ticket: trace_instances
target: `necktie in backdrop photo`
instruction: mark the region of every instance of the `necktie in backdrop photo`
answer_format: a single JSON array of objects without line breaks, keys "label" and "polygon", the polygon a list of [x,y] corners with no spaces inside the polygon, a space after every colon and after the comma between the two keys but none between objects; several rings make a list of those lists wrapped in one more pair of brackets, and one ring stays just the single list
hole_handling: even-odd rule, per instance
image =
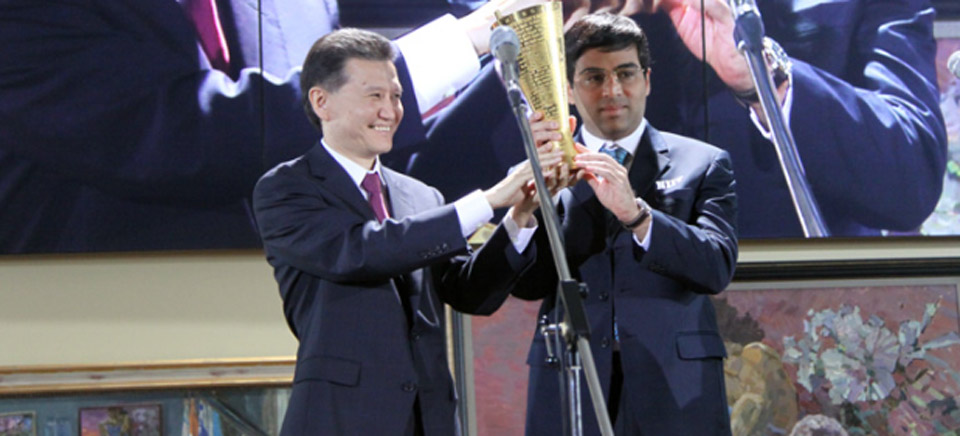
[{"label": "necktie in backdrop photo", "polygon": [[200,44],[212,67],[224,72],[229,72],[230,54],[219,16],[215,0],[184,0],[183,6],[188,16],[195,25],[200,40]]}]

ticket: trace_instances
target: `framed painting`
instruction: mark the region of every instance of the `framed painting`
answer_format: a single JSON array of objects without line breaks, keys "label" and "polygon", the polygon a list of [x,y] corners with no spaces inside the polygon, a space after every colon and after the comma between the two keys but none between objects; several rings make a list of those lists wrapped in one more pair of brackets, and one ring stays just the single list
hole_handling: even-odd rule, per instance
[{"label": "framed painting", "polygon": [[0,436],[36,436],[36,413],[31,411],[29,412],[20,412],[0,413]]},{"label": "framed painting", "polygon": [[794,427],[829,426],[842,429],[851,435],[949,434],[960,429],[960,413],[955,400],[960,397],[960,330],[957,298],[960,281],[957,277],[936,278],[816,280],[739,283],[713,299],[728,355],[724,365],[733,434],[790,434]]},{"label": "framed painting", "polygon": [[80,436],[162,436],[161,406],[157,404],[131,404],[129,405],[116,405],[101,407],[82,408],[79,412]]},{"label": "framed painting", "polygon": [[[788,434],[796,427],[831,426],[852,435],[952,434],[960,430],[960,323],[958,300],[960,269],[953,260],[924,269],[909,261],[898,268],[879,262],[770,265],[754,268],[713,299],[719,325],[729,357],[725,361],[725,378],[733,435]],[[470,317],[467,321],[467,378],[473,382],[466,392],[466,421],[471,435],[522,434],[526,404],[527,352],[534,331],[539,303],[511,299],[491,317]],[[775,269],[783,279],[774,279]]]}]

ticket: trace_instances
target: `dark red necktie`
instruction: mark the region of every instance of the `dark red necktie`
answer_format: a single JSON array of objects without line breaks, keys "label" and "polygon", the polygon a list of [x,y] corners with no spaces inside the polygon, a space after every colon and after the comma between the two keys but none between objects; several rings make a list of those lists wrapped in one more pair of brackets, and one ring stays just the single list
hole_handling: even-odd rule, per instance
[{"label": "dark red necktie", "polygon": [[200,38],[201,46],[210,62],[212,67],[221,71],[227,72],[229,68],[230,56],[229,51],[220,21],[215,0],[185,0],[183,4],[188,16],[193,22]]},{"label": "dark red necktie", "polygon": [[376,216],[379,222],[383,222],[388,216],[386,209],[381,186],[380,179],[377,173],[367,173],[361,184],[361,185],[368,194],[368,201]]}]

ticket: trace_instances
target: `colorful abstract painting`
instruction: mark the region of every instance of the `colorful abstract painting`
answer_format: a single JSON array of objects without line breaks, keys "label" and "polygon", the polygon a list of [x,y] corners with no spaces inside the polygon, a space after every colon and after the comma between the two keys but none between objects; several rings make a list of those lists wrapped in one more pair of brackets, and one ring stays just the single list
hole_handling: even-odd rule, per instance
[{"label": "colorful abstract painting", "polygon": [[0,436],[36,436],[36,416],[34,412],[14,412],[12,413],[4,413],[0,414]]},{"label": "colorful abstract painting", "polygon": [[80,409],[80,436],[162,436],[161,406],[157,404],[139,404],[137,405],[117,405],[105,407],[86,408]]}]

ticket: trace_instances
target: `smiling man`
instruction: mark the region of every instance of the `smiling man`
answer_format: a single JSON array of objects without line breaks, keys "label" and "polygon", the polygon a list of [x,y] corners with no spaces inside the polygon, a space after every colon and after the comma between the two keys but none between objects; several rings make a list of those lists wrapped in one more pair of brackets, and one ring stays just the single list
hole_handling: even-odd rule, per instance
[{"label": "smiling man", "polygon": [[[380,155],[389,152],[404,110],[400,101],[403,90],[397,77],[391,43],[377,34],[357,29],[341,29],[318,40],[308,53],[301,77],[305,110],[312,123],[323,130],[323,139],[303,156],[277,166],[261,178],[254,191],[254,211],[269,263],[274,267],[289,326],[300,342],[293,389],[281,435],[456,435],[456,397],[447,365],[443,302],[467,313],[490,314],[503,302],[519,272],[531,264],[534,252],[525,248],[535,228],[529,218],[537,205],[528,186],[532,173],[526,164],[487,191],[476,191],[447,206],[436,189],[380,165]],[[494,209],[514,205],[484,247],[471,253],[465,238],[493,217]],[[562,152],[541,154],[544,166],[559,164]]]},{"label": "smiling man", "polygon": [[[650,87],[651,60],[646,35],[631,19],[608,14],[582,16],[565,34],[570,94],[584,125],[576,137],[588,150],[575,157],[580,182],[560,193],[558,208],[570,269],[590,290],[583,303],[590,322],[592,351],[616,435],[730,435],[722,366],[725,350],[718,332],[715,310],[707,295],[722,292],[732,278],[737,257],[736,202],[732,165],[727,152],[696,140],[657,131],[643,118]],[[562,434],[557,370],[548,359],[544,337],[536,335],[527,358],[530,369],[526,434],[549,435]],[[535,265],[524,273],[513,294],[523,299],[545,299],[539,314],[554,320],[563,309],[554,305],[557,279],[553,261],[544,232],[537,231],[533,243],[538,245]],[[555,123],[531,119],[535,139],[540,143],[561,139]],[[599,434],[588,391],[582,388],[583,434]]]}]

